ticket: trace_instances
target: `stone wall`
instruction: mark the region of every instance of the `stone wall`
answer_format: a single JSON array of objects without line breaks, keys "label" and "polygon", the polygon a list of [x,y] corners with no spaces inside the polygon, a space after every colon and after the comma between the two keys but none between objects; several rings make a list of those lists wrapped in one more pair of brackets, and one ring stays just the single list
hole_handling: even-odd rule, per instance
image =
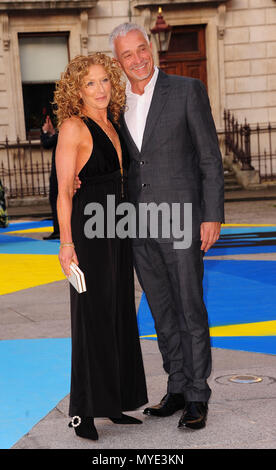
[{"label": "stone wall", "polygon": [[[258,123],[276,122],[276,0],[229,0],[226,4],[224,47],[224,64],[220,64],[221,73],[224,77],[224,84],[220,91],[226,95],[221,97],[221,102],[232,111],[239,121],[247,119],[249,123]],[[125,0],[100,0],[95,8],[89,12],[88,31],[88,53],[100,50],[109,54],[108,35],[111,30],[120,23],[129,20],[129,2]],[[178,9],[179,22],[183,18],[183,25],[191,13],[187,9],[182,12]],[[169,18],[173,17],[172,7],[167,12],[164,4],[164,15]],[[132,7],[132,18],[137,19],[139,12]]]},{"label": "stone wall", "polygon": [[89,53],[99,51],[111,54],[108,43],[108,36],[112,29],[121,23],[129,21],[129,2],[126,0],[100,0],[95,8],[90,11],[88,23],[88,49]]},{"label": "stone wall", "polygon": [[[223,129],[223,107],[230,109],[241,122],[246,117],[249,123],[258,123],[276,122],[276,0],[230,0],[221,3],[226,6],[226,13],[221,14],[224,10],[217,6],[216,2],[189,7],[177,2],[168,1],[169,6],[163,5],[164,17],[173,25],[206,24],[206,36],[208,91],[218,131]],[[152,26],[156,18],[156,8],[133,8],[133,2],[126,0],[99,0],[94,8],[88,10],[88,22],[76,12],[68,11],[55,15],[55,11],[37,16],[24,13],[15,15],[2,12],[0,16],[0,141],[4,141],[6,134],[12,140],[25,138],[24,115],[21,88],[17,38],[17,32],[60,31],[70,30],[69,52],[71,58],[80,53],[90,53],[100,51],[111,54],[108,43],[108,36],[111,30],[120,23],[129,21],[129,9],[131,4],[132,20]]]}]

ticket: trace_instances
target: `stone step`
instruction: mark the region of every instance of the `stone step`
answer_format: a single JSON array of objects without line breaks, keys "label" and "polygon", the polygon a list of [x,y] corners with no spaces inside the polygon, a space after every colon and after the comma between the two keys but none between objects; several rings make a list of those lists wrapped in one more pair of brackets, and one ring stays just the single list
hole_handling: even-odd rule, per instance
[{"label": "stone step", "polygon": [[239,191],[244,188],[241,187],[243,186],[237,185],[229,186],[225,185],[225,191]]},{"label": "stone step", "polygon": [[230,177],[226,177],[228,178],[224,178],[225,184],[234,185],[239,183],[237,181],[236,178]]},{"label": "stone step", "polygon": [[229,170],[224,170],[224,181],[225,191],[237,191],[243,189],[241,185],[237,182],[234,171]]}]

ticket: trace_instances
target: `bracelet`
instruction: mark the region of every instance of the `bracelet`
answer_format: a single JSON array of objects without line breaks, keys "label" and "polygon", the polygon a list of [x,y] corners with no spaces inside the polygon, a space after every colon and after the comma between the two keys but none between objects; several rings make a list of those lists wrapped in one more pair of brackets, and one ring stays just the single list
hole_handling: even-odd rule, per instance
[{"label": "bracelet", "polygon": [[70,242],[72,243],[60,243],[60,247],[73,247],[74,249],[74,246],[75,248],[74,243]]}]

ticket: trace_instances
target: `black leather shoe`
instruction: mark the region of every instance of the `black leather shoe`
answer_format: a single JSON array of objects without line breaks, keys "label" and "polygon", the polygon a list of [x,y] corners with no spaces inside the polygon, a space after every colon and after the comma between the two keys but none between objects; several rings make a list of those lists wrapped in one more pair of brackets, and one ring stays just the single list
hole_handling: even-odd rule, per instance
[{"label": "black leather shoe", "polygon": [[170,416],[176,412],[177,411],[184,408],[185,407],[185,403],[184,396],[181,394],[175,394],[169,393],[164,396],[159,404],[151,407],[146,408],[143,412],[145,414],[151,416],[165,417]]},{"label": "black leather shoe", "polygon": [[208,406],[207,402],[186,402],[186,405],[178,424],[178,428],[201,429],[205,427],[206,423],[207,416],[208,410]]}]

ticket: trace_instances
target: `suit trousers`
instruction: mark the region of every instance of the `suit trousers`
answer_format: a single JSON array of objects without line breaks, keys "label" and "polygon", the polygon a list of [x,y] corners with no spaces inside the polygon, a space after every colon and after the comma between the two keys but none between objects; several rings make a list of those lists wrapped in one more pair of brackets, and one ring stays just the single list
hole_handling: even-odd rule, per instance
[{"label": "suit trousers", "polygon": [[193,240],[191,247],[187,249],[174,249],[173,243],[160,242],[155,239],[148,238],[143,240],[135,241],[133,245],[134,261],[135,270],[141,286],[145,294],[153,317],[157,336],[158,345],[162,356],[164,369],[168,374],[167,393],[183,393],[186,401],[208,401],[212,392],[206,382],[211,372],[211,355],[210,338],[207,312],[203,298],[203,288],[202,284],[204,271],[204,266],[203,262],[204,252],[200,250],[201,240]]}]

